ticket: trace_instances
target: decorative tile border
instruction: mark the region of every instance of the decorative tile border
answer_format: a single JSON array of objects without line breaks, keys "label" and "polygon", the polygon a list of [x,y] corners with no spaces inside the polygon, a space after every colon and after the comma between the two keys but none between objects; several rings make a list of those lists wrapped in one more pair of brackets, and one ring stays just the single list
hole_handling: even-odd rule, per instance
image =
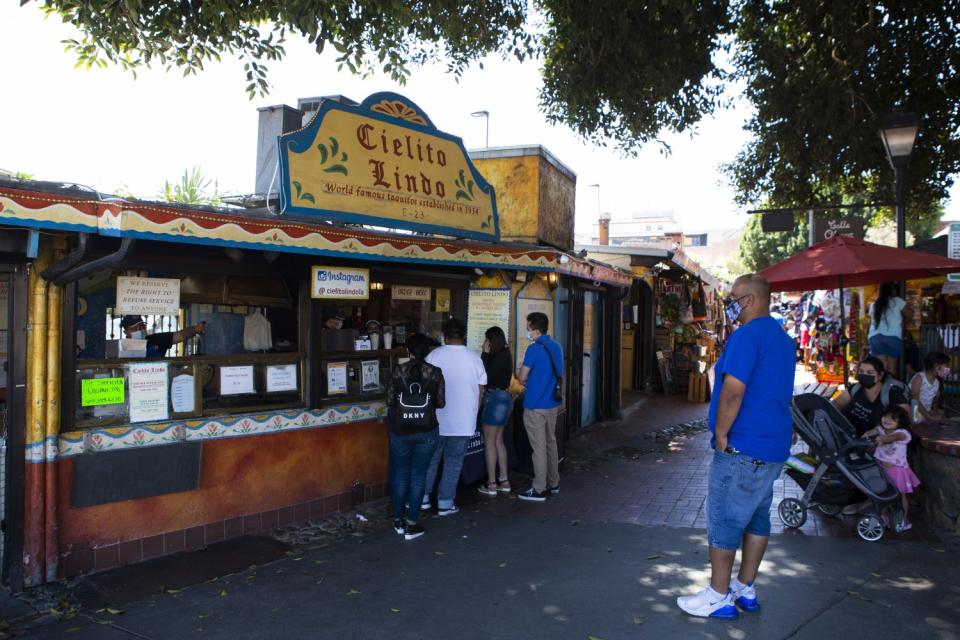
[{"label": "decorative tile border", "polygon": [[27,445],[26,461],[36,463],[93,452],[162,445],[182,441],[210,440],[261,435],[303,429],[324,427],[383,419],[386,415],[386,406],[382,401],[363,404],[338,406],[320,409],[284,411],[166,422],[95,429],[62,433],[59,438],[51,437],[39,443]]}]

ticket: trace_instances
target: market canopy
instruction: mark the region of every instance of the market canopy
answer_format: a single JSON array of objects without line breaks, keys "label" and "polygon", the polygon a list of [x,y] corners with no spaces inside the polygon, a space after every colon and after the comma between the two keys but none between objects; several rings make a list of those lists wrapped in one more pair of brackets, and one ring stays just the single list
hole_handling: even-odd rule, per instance
[{"label": "market canopy", "polygon": [[760,272],[769,283],[772,291],[805,291],[843,287],[854,287],[885,282],[892,282],[925,278],[960,271],[960,261],[916,251],[885,246],[845,236],[834,236]]}]

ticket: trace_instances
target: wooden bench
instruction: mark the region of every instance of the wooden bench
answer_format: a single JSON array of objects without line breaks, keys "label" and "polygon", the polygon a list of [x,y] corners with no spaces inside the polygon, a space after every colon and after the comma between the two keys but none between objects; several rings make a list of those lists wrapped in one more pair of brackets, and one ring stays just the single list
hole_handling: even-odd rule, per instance
[{"label": "wooden bench", "polygon": [[794,388],[794,395],[799,395],[809,393],[814,393],[828,399],[832,399],[838,388],[838,384],[813,382],[808,384],[799,385]]}]

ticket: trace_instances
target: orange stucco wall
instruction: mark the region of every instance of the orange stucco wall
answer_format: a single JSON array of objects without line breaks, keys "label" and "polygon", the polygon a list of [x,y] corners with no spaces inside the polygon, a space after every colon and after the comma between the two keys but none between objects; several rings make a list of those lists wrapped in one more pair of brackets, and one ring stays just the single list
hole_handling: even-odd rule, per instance
[{"label": "orange stucco wall", "polygon": [[72,547],[89,548],[142,538],[206,523],[264,511],[348,491],[356,480],[366,485],[385,482],[387,471],[387,443],[386,428],[382,420],[248,437],[206,441],[203,446],[200,488],[196,490],[75,509],[70,506],[73,460],[66,458],[58,462],[61,554],[69,554]]},{"label": "orange stucco wall", "polygon": [[501,237],[505,240],[536,242],[538,233],[538,220],[540,181],[539,157],[531,155],[499,158],[478,158],[473,160],[478,170],[495,189],[499,216]]}]

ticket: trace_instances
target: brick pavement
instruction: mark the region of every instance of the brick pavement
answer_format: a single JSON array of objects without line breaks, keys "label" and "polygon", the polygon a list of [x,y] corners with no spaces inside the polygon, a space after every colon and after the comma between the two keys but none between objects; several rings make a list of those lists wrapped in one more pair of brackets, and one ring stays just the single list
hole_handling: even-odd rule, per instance
[{"label": "brick pavement", "polygon": [[[705,507],[707,473],[712,455],[708,433],[702,432],[688,437],[681,436],[672,441],[666,451],[641,455],[636,459],[623,459],[606,456],[601,464],[571,473],[561,472],[561,495],[541,504],[521,501],[514,496],[464,500],[472,508],[522,516],[568,519],[573,523],[592,520],[621,523],[702,529],[706,527]],[[599,429],[601,435],[585,433],[574,437],[568,447],[573,455],[582,454],[584,449],[611,448],[618,444],[636,444],[638,435],[655,430],[681,417],[683,422],[706,418],[707,406],[700,404],[693,405],[678,397],[661,397],[652,398],[622,423],[608,423]],[[771,518],[774,535],[856,537],[856,516],[832,517],[811,509],[805,524],[800,529],[789,529],[782,524],[776,510],[783,497],[801,497],[802,491],[794,481],[784,475],[775,484]],[[916,541],[939,541],[937,534],[923,522],[921,510],[915,507],[909,516],[915,528],[899,536],[886,533],[883,540],[897,538]],[[516,488],[525,489],[527,485],[515,483]]]}]

